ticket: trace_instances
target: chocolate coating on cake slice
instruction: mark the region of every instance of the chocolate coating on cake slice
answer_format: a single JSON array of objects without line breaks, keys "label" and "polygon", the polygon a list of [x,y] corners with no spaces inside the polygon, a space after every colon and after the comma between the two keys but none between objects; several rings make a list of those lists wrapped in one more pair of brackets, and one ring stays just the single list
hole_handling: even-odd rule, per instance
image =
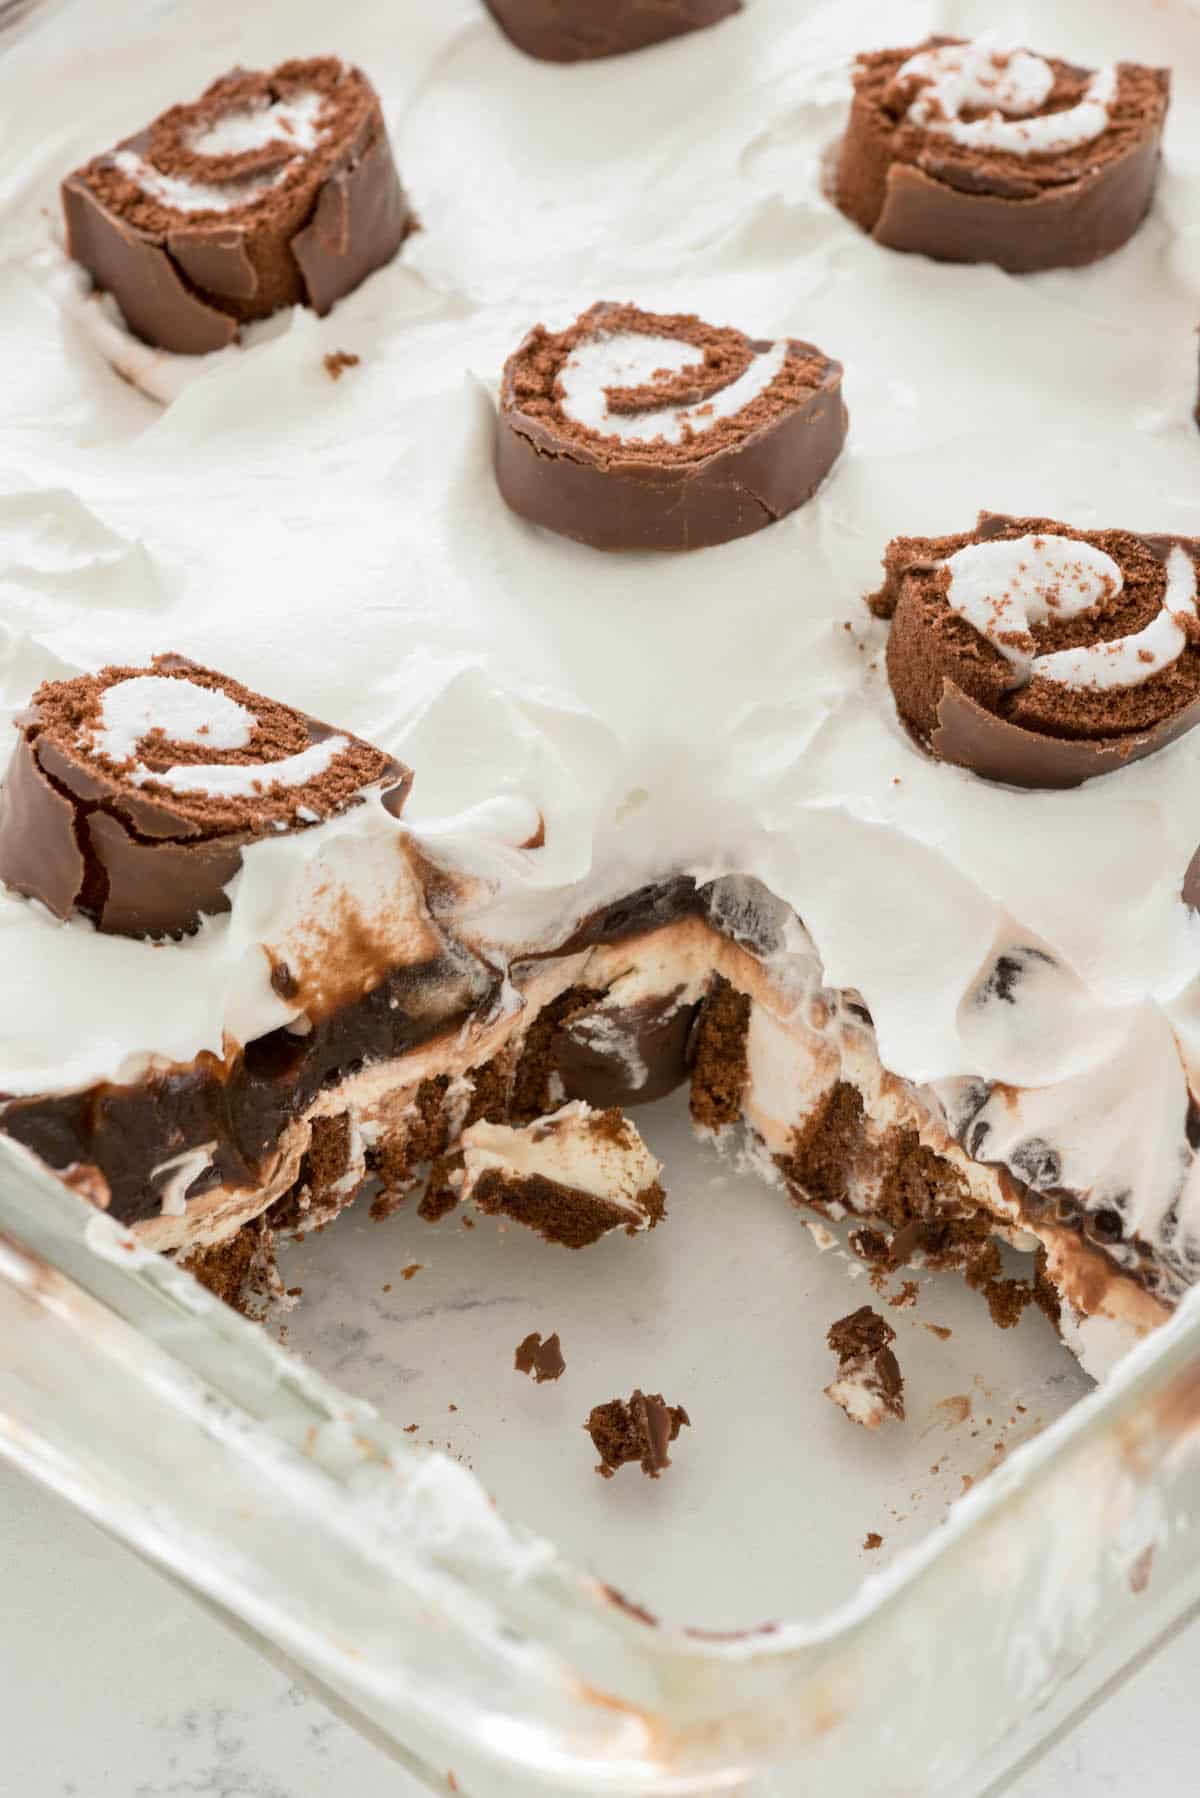
[{"label": "chocolate coating on cake slice", "polygon": [[990,779],[1021,787],[1070,788],[1155,752],[1200,723],[1200,631],[1196,600],[1200,541],[1118,530],[1084,531],[1053,521],[982,514],[974,531],[933,539],[897,538],[885,553],[885,585],[867,601],[878,616],[892,619],[886,665],[899,714],[913,736],[935,755]]},{"label": "chocolate coating on cake slice", "polygon": [[240,324],[301,303],[323,314],[394,255],[415,221],[398,179],[378,97],[363,73],[332,56],[285,62],[269,73],[235,70],[213,83],[197,102],[174,106],[145,128],[67,177],[62,188],[69,252],[117,302],[130,329],[147,343],[177,353],[202,355],[235,340]]},{"label": "chocolate coating on cake slice", "polygon": [[874,1431],[889,1417],[902,1422],[905,1416],[902,1374],[891,1344],[895,1339],[895,1330],[868,1305],[834,1323],[828,1332],[826,1341],[840,1363],[836,1379],[824,1390],[826,1395],[845,1412],[849,1420]]},{"label": "chocolate coating on cake slice", "polygon": [[628,1401],[615,1399],[593,1407],[585,1426],[600,1457],[596,1472],[609,1480],[621,1466],[637,1462],[648,1477],[655,1479],[671,1464],[668,1448],[677,1438],[682,1427],[690,1426],[690,1419],[685,1407],[667,1405],[661,1394],[646,1394],[636,1388]]},{"label": "chocolate coating on cake slice", "polygon": [[637,50],[717,23],[741,10],[742,0],[485,0],[488,9],[508,38],[525,53],[541,60],[560,62],[591,60]]},{"label": "chocolate coating on cake slice", "polygon": [[495,464],[499,489],[512,510],[537,525],[597,548],[678,550],[713,546],[761,529],[810,499],[841,451],[849,419],[841,395],[842,366],[805,341],[753,339],[735,328],[709,325],[694,315],[656,315],[633,306],[598,303],[562,332],[536,327],[504,366]]},{"label": "chocolate coating on cake slice", "polygon": [[1006,51],[935,36],[921,45],[861,55],[854,73],[854,98],[836,172],[836,199],[842,211],[883,246],[955,262],[992,262],[1013,273],[1092,263],[1118,249],[1134,233],[1150,206],[1160,163],[1160,143],[1169,101],[1170,71],[1125,62],[1097,72],[1022,50]]},{"label": "chocolate coating on cake slice", "polygon": [[356,804],[370,788],[382,791],[389,810],[399,813],[412,780],[408,770],[376,748],[181,656],[161,655],[145,668],[118,667],[40,686],[18,724],[19,738],[0,796],[0,880],[63,918],[79,913],[105,932],[133,936],[178,936],[196,928],[202,916],[230,909],[224,889],[241,866],[242,850],[257,840],[312,827]]}]

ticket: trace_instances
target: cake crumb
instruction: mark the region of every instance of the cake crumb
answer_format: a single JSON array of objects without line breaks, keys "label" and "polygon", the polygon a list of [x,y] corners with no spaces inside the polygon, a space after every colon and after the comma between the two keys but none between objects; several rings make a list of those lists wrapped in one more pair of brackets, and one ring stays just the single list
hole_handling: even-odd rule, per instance
[{"label": "cake crumb", "polygon": [[402,1270],[402,1278],[406,1281],[411,1280],[417,1272],[422,1271],[425,1264],[414,1263],[407,1264]]},{"label": "cake crumb", "polygon": [[414,1423],[404,1427],[404,1433],[409,1434],[416,1433],[420,1426],[416,1423]]},{"label": "cake crumb", "polygon": [[951,1328],[928,1322],[924,1324],[924,1328],[940,1340],[945,1341],[950,1339],[952,1335]]},{"label": "cake crumb", "polygon": [[514,1370],[526,1375],[532,1374],[538,1384],[559,1379],[566,1368],[558,1333],[554,1332],[543,1340],[539,1332],[532,1332],[523,1339],[516,1349],[514,1359]]},{"label": "cake crumb", "polygon": [[622,1465],[638,1461],[647,1477],[655,1479],[671,1464],[667,1446],[678,1437],[681,1427],[690,1426],[690,1418],[683,1406],[668,1406],[660,1394],[646,1394],[636,1388],[627,1402],[617,1398],[593,1408],[585,1426],[601,1459],[596,1468],[601,1477],[609,1480]]},{"label": "cake crumb", "polygon": [[835,1322],[828,1332],[827,1342],[839,1361],[838,1376],[824,1390],[827,1397],[844,1411],[850,1421],[875,1431],[887,1417],[904,1420],[903,1375],[890,1345],[895,1339],[895,1330],[868,1305]]},{"label": "cake crumb", "polygon": [[323,360],[325,370],[331,380],[338,381],[347,369],[358,366],[361,360],[358,354],[341,350],[325,353]]},{"label": "cake crumb", "polygon": [[884,1538],[878,1532],[871,1532],[866,1535],[863,1544],[864,1551],[873,1551],[877,1550],[883,1546]]}]

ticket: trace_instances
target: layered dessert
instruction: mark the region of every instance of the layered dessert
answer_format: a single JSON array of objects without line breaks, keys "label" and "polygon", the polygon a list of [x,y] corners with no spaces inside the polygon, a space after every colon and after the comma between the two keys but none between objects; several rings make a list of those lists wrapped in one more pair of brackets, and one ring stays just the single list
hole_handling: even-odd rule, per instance
[{"label": "layered dessert", "polygon": [[663,1167],[650,1153],[631,1121],[617,1107],[599,1111],[578,1099],[525,1127],[479,1120],[462,1134],[463,1178],[460,1196],[486,1214],[502,1215],[537,1231],[545,1240],[583,1249],[618,1228],[632,1235],[654,1228],[666,1214],[665,1196],[659,1178]]},{"label": "layered dessert", "polygon": [[1140,225],[1151,203],[1159,168],[1161,139],[1169,98],[1169,71],[1123,62],[1092,70],[1020,47],[934,36],[919,46],[864,53],[856,63],[854,100],[835,175],[838,204],[882,246],[957,262],[991,261],[1015,273],[1090,263],[1116,251]]},{"label": "layered dessert", "polygon": [[552,62],[571,62],[628,53],[717,23],[741,9],[741,0],[484,0],[490,12],[510,40],[528,55]]},{"label": "layered dessert", "polygon": [[234,342],[240,326],[301,303],[322,314],[394,255],[415,222],[397,175],[378,96],[364,74],[333,56],[285,62],[267,73],[236,69],[213,82],[195,102],[178,104],[69,175],[61,185],[68,253],[117,304],[127,327],[147,344],[191,356],[219,350]]},{"label": "layered dessert", "polygon": [[[387,24],[352,6],[354,50],[373,71],[425,229],[330,319],[297,305],[251,353],[220,358],[165,416],[141,400],[43,301],[46,196],[116,133],[93,110],[94,78],[64,88],[65,131],[48,145],[34,103],[15,96],[0,301],[15,352],[0,443],[1,702],[15,723],[2,818],[0,1155],[42,1165],[153,1248],[262,1279],[272,1232],[308,1230],[350,1205],[447,1215],[483,1186],[519,1206],[539,1179],[578,1217],[582,1193],[618,1223],[587,1268],[667,1240],[684,1206],[678,1194],[654,1236],[624,1237],[652,1182],[615,1174],[587,1120],[680,1091],[702,1136],[810,1212],[853,1220],[856,1248],[874,1267],[957,1266],[1003,1324],[1038,1303],[1095,1372],[1167,1315],[1200,1271],[1200,979],[1195,916],[1180,893],[1200,836],[1192,683],[1194,432],[1177,375],[1195,324],[1183,229],[1169,211],[1106,269],[1063,270],[1043,284],[896,256],[881,289],[879,249],[824,197],[821,154],[845,123],[861,22],[762,0],[732,30],[697,33],[671,53],[555,71],[522,64],[483,14],[403,5]],[[169,41],[154,69],[98,45],[120,112],[136,119],[203,83],[194,43]],[[992,724],[1083,775],[1018,784],[1016,763],[950,752],[947,694]],[[855,386],[855,433],[843,455],[839,369],[812,344],[835,346]],[[207,44],[229,66],[244,19],[218,8]],[[1179,48],[1157,14],[1138,49],[1149,69]],[[1100,30],[1063,50],[1101,70],[1119,53]],[[1193,180],[1186,95],[1171,159],[1178,184]],[[576,401],[562,397],[579,351],[599,357]],[[628,311],[577,314],[589,294],[633,295]],[[722,412],[738,380],[771,374],[746,407]],[[497,104],[508,83],[537,82],[538,107]],[[1057,539],[1049,578],[1013,565]],[[588,497],[564,515],[555,481]],[[754,338],[700,320],[753,321]],[[735,84],[723,40],[747,54]]]}]

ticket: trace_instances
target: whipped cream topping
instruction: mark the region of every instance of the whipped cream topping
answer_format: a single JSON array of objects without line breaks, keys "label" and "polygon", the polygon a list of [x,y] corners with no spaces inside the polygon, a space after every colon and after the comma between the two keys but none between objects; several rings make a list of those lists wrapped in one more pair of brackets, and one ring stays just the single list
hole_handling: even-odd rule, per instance
[{"label": "whipped cream topping", "polygon": [[787,342],[775,343],[767,350],[754,355],[745,373],[696,404],[668,405],[632,413],[611,412],[608,400],[612,389],[652,386],[661,378],[696,367],[701,358],[694,343],[631,332],[594,334],[573,351],[561,371],[562,409],[568,418],[599,434],[639,443],[663,440],[674,445],[713,428],[718,421],[734,416],[767,390],[784,365],[788,352]]},{"label": "whipped cream topping", "polygon": [[[1039,115],[1054,86],[1054,71],[1045,59],[1022,49],[1004,50],[984,41],[938,46],[910,57],[897,72],[897,82],[918,81],[922,88],[907,110],[908,120],[928,130],[946,135],[962,146],[1019,155],[1060,152],[1093,141],[1109,127],[1109,109],[1117,93],[1117,71],[1111,66],[1097,71],[1088,82],[1084,98],[1071,108]],[[990,108],[982,118],[964,120],[963,112]]]},{"label": "whipped cream topping", "polygon": [[[1040,1136],[1084,1189],[1108,1194],[1115,1132],[1130,1205],[1163,1238],[1200,1200],[1179,1159],[1186,1077],[1200,1066],[1200,924],[1179,902],[1180,879],[1200,839],[1200,733],[1074,792],[1015,792],[927,758],[898,725],[880,658],[886,634],[863,609],[889,537],[969,529],[979,508],[1151,531],[1194,531],[1200,444],[1191,418],[1200,294],[1200,18],[1179,0],[1131,13],[1059,0],[1012,15],[1010,29],[1091,68],[1125,57],[1175,66],[1163,183],[1151,217],[1121,254],[1092,268],[1026,277],[881,252],[824,199],[821,159],[846,118],[852,56],[880,44],[879,8],[862,0],[752,0],[726,24],[621,62],[562,70],[516,58],[475,0],[343,6],[336,49],[372,76],[423,231],[324,321],[300,311],[202,366],[167,411],[142,399],[60,311],[48,282],[46,219],[60,177],[236,62],[271,67],[286,49],[328,42],[328,11],[313,0],[209,1],[200,32],[167,34],[147,59],[136,26],[75,8],[8,52],[0,215],[0,316],[9,348],[0,439],[0,706],[15,713],[39,679],[176,649],[380,745],[416,770],[402,822],[371,800],[328,824],[253,845],[231,890],[232,912],[178,945],[105,937],[0,893],[0,954],[6,1001],[0,1091],[60,1090],[251,1039],[296,1015],[270,987],[268,948],[284,961],[330,879],[403,955],[429,955],[439,938],[397,848],[410,841],[463,878],[454,923],[495,962],[563,938],[580,913],[673,871],[753,874],[802,917],[831,983],[861,992],[888,1068],[917,1082],[1007,1083],[1020,1127],[1006,1154]],[[809,505],[745,541],[681,557],[606,556],[526,528],[499,500],[491,470],[498,371],[533,322],[564,329],[593,300],[613,297],[819,344],[844,362],[852,425],[845,455]],[[885,36],[900,42],[985,29],[985,0],[896,0]],[[976,1003],[999,957],[1035,946],[1054,958],[1052,972]],[[339,349],[363,360],[334,384],[322,357]],[[45,92],[58,95],[56,131],[45,132]],[[545,847],[524,851],[541,814]]]},{"label": "whipped cream topping", "polygon": [[946,602],[1010,662],[1022,683],[1036,676],[1076,689],[1105,690],[1139,685],[1178,659],[1188,641],[1186,620],[1196,618],[1196,570],[1191,558],[1178,544],[1168,553],[1166,589],[1158,616],[1137,633],[1037,656],[1029,625],[1053,618],[1073,618],[1123,591],[1123,574],[1117,562],[1097,547],[1051,533],[966,545],[945,560],[950,576]]}]

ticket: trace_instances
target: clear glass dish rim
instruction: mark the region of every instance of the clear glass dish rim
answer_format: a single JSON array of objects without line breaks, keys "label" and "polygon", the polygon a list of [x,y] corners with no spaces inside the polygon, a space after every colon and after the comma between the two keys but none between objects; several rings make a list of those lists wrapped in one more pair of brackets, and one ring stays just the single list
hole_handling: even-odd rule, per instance
[{"label": "clear glass dish rim", "polygon": [[[821,1619],[720,1639],[647,1624],[598,1583],[495,1514],[474,1475],[412,1442],[203,1291],[183,1271],[143,1250],[23,1153],[0,1148],[0,1326],[9,1351],[0,1370],[0,1452],[274,1644],[420,1766],[481,1755],[491,1794],[554,1778],[554,1789],[644,1792],[739,1790],[752,1775],[862,1764],[867,1713],[895,1733],[895,1715],[869,1695],[903,1643],[939,1657],[950,1640],[989,1689],[989,1714],[998,1739],[1083,1664],[1146,1549],[1191,1519],[1164,1497],[1200,1436],[1200,1293],[1122,1363],[1112,1379],[965,1495],[943,1527],[864,1583],[854,1600]],[[114,1441],[106,1411],[155,1442],[178,1436],[198,1491]],[[1007,1629],[1023,1638],[1021,1666],[1001,1641],[971,1642],[971,1601],[982,1584],[998,1626],[997,1591],[1024,1596]],[[273,1542],[235,1515],[234,1494],[260,1494],[266,1484]],[[285,1544],[326,1560],[319,1579],[283,1557]],[[443,1652],[430,1657],[426,1629],[436,1616]],[[1180,1587],[1162,1595],[1177,1613],[1193,1594]]]}]

